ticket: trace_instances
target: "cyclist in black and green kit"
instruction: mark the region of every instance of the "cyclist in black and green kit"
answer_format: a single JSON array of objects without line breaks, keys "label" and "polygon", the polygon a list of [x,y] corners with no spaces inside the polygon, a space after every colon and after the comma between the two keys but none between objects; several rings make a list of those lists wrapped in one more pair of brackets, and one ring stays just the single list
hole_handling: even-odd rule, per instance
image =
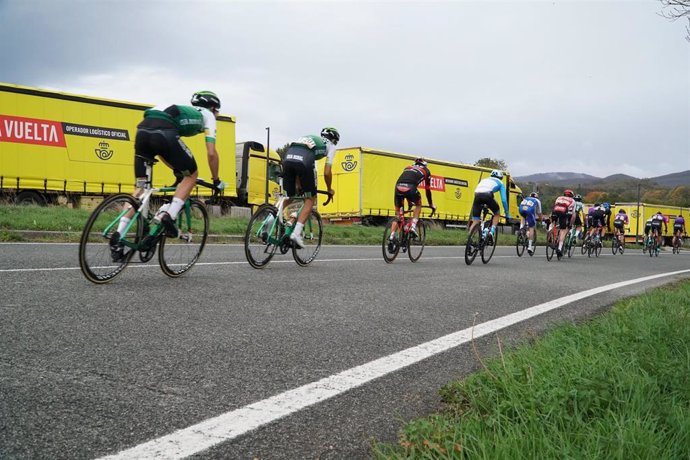
[{"label": "cyclist in black and green kit", "polygon": [[[219,157],[216,148],[216,121],[221,105],[220,100],[216,94],[210,91],[200,91],[193,94],[191,101],[191,106],[183,105],[158,106],[145,111],[143,120],[138,124],[135,140],[135,158],[134,165],[136,181],[135,196],[139,196],[146,182],[146,164],[159,155],[164,163],[174,170],[179,182],[169,207],[157,213],[154,220],[163,224],[168,237],[177,237],[179,233],[174,221],[194,187],[198,176],[197,164],[191,151],[180,138],[204,133],[205,137],[208,163],[216,190],[221,190],[223,185],[218,176],[219,166]],[[131,216],[121,218],[117,231],[111,236],[111,249],[113,261],[117,261],[122,255],[122,246],[119,242],[120,234],[126,227]]]},{"label": "cyclist in black and green kit", "polygon": [[317,182],[316,161],[322,158],[326,158],[326,163],[324,169],[324,178],[329,195],[333,196],[335,192],[331,187],[332,179],[331,167],[335,153],[335,148],[340,138],[339,132],[334,127],[327,127],[322,129],[320,136],[314,135],[303,136],[290,144],[283,157],[282,163],[283,169],[283,186],[288,196],[292,197],[297,195],[298,188],[304,196],[304,205],[298,217],[294,230],[289,237],[295,245],[300,248],[304,247],[302,232],[304,224],[312,211],[317,189]]}]

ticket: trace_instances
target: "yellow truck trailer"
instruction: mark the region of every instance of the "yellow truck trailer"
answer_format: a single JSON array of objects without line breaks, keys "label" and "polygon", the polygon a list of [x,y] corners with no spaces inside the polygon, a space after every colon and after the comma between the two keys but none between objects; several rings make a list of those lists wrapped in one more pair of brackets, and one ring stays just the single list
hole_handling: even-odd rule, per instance
[{"label": "yellow truck trailer", "polygon": [[[20,203],[78,203],[99,198],[107,194],[132,191],[134,183],[133,158],[135,133],[143,111],[151,105],[85,96],[22,86],[0,83],[0,192]],[[264,152],[263,145],[256,143],[242,143],[253,147],[234,161],[230,155],[237,149],[235,137],[235,117],[220,115],[218,119],[217,145],[220,156],[219,177],[227,185],[222,197],[226,204],[243,206],[264,203],[265,183],[256,191],[251,188],[258,188],[256,176],[250,180],[241,174],[259,175],[265,181],[265,153],[262,158],[251,153]],[[185,137],[185,142],[196,156],[200,178],[210,179],[203,136]],[[161,165],[154,168],[154,186],[163,186],[175,181],[170,169]],[[209,189],[200,187],[194,192],[202,196],[212,193]],[[271,156],[275,162],[278,158],[274,151]],[[271,189],[278,185],[273,181]]]},{"label": "yellow truck trailer", "polygon": [[[326,206],[319,205],[319,213],[333,221],[344,220],[355,222],[365,222],[381,220],[394,214],[393,194],[396,181],[404,168],[415,160],[416,156],[364,147],[338,149],[332,166],[333,180],[332,186],[336,192],[332,203]],[[438,218],[449,223],[454,222],[467,222],[470,217],[475,187],[480,180],[489,176],[491,169],[487,168],[432,159],[425,156],[432,174],[431,186],[434,203],[437,207]],[[510,214],[514,218],[518,215],[517,207],[522,198],[520,187],[519,189],[507,174],[504,179],[506,185]],[[319,189],[325,189],[323,174],[324,162],[319,161]],[[425,208],[421,216],[429,216],[430,210]],[[427,203],[422,191],[423,204]]]},{"label": "yellow truck trailer", "polygon": [[690,208],[684,207],[662,205],[645,203],[628,202],[626,203],[615,203],[612,207],[612,215],[608,232],[613,233],[613,223],[614,217],[620,209],[624,209],[629,219],[629,225],[626,229],[626,241],[632,242],[637,241],[641,241],[644,236],[644,230],[646,221],[659,211],[669,219],[667,231],[662,227],[663,236],[667,245],[671,245],[671,239],[673,235],[673,223],[676,216],[681,215],[687,220],[690,215]]},{"label": "yellow truck trailer", "polygon": [[263,145],[257,142],[243,142],[236,144],[236,176],[238,201],[252,206],[264,204],[268,195],[268,201],[273,202],[280,190],[278,179],[281,169],[281,158],[274,150],[270,149],[268,173],[269,181],[266,188],[267,160],[266,151]]}]

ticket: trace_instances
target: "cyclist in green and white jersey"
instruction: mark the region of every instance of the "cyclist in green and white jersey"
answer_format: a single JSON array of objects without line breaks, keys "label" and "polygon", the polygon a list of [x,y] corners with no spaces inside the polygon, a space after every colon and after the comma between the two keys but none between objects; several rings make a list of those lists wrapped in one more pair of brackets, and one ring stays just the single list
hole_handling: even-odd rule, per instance
[{"label": "cyclist in green and white jersey", "polygon": [[[331,168],[336,150],[335,148],[340,138],[339,132],[333,127],[322,128],[320,135],[307,135],[300,138],[290,144],[283,157],[282,163],[283,169],[283,186],[288,196],[293,197],[299,194],[304,194],[304,203],[290,238],[296,246],[300,248],[304,247],[302,235],[303,226],[313,209],[317,187],[316,161],[322,158],[326,158],[326,163],[324,169],[324,178],[329,195],[333,196],[335,192],[331,187],[332,181],[332,172]],[[287,201],[286,206],[291,202]]]},{"label": "cyclist in green and white jersey", "polygon": [[[181,105],[157,106],[144,111],[144,119],[138,124],[135,140],[135,158],[134,165],[136,181],[135,196],[139,196],[146,184],[146,163],[151,161],[157,156],[174,171],[179,183],[167,210],[158,212],[153,220],[163,223],[167,236],[177,237],[179,233],[174,221],[194,187],[198,176],[197,164],[191,151],[180,138],[204,133],[206,144],[207,158],[214,184],[218,190],[222,189],[222,183],[219,178],[219,157],[216,147],[216,121],[221,105],[220,100],[216,94],[210,91],[198,91],[191,96],[191,106]],[[126,227],[131,216],[124,216],[121,220],[117,230],[111,238],[111,249],[113,261],[117,260],[122,255],[122,248],[119,242],[120,234]]]}]

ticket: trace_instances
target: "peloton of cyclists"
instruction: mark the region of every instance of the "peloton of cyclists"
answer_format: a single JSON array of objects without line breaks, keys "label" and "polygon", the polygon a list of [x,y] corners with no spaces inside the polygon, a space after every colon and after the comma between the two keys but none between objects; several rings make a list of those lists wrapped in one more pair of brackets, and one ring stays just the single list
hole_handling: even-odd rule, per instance
[{"label": "peloton of cyclists", "polygon": [[568,229],[572,227],[575,221],[575,205],[574,194],[572,190],[566,189],[561,197],[560,196],[555,200],[552,215],[554,218],[552,225],[557,225],[559,230],[558,247],[556,252],[559,260],[563,255],[563,247],[566,234]]},{"label": "peloton of cyclists", "polygon": [[519,212],[521,219],[520,228],[522,229],[526,224],[528,227],[528,246],[527,250],[530,255],[534,255],[534,244],[536,223],[537,219],[543,220],[542,208],[541,203],[536,192],[532,192],[530,195],[522,200],[519,206]]},{"label": "peloton of cyclists", "polygon": [[[433,203],[431,189],[431,173],[428,167],[427,161],[422,158],[416,158],[414,163],[406,167],[401,174],[396,182],[394,196],[394,202],[396,215],[400,216],[404,209],[405,199],[410,205],[414,205],[413,217],[411,222],[410,231],[413,237],[418,237],[416,228],[421,212],[421,197],[418,187],[423,181],[425,190],[427,201],[432,209],[432,216],[436,209]],[[395,238],[398,222],[394,221],[392,225],[389,246],[391,252],[393,247],[392,243]]]}]

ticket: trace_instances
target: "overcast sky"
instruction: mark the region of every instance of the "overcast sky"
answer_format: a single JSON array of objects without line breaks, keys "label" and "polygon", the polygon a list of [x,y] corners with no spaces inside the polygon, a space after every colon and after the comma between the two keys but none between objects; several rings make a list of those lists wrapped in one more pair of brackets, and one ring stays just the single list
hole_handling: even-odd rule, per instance
[{"label": "overcast sky", "polygon": [[324,126],[335,126],[341,131],[341,146],[365,146],[469,164],[484,156],[505,160],[514,176],[553,171],[584,172],[599,176],[620,173],[648,177],[690,169],[690,43],[685,40],[685,22],[670,22],[659,15],[661,4],[657,1],[466,1],[428,2],[252,1],[0,0],[0,82],[24,85],[144,103],[187,103],[192,92],[208,88],[222,97],[222,112],[237,117],[237,141],[256,140],[265,143],[267,126],[271,128],[271,147],[278,147],[302,135],[316,133]]}]

